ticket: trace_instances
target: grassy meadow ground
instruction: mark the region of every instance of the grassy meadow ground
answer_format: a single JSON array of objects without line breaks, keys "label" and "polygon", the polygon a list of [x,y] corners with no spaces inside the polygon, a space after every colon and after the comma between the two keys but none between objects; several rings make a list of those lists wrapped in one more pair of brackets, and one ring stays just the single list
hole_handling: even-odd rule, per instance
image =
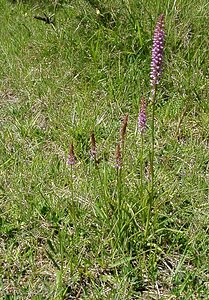
[{"label": "grassy meadow ground", "polygon": [[[209,101],[209,71],[208,39],[209,5],[207,0],[150,1],[124,0],[12,1],[0,0],[0,97],[1,140],[0,154],[1,160],[0,179],[0,299],[58,299],[108,299],[112,300],[159,299],[196,300],[209,298],[209,237],[208,233],[209,215],[208,191],[209,173]],[[153,32],[158,17],[162,12],[165,16],[165,51],[163,75],[158,90],[155,114],[155,149],[154,168],[155,172],[154,201],[149,227],[149,234],[145,236],[146,200],[149,188],[150,104],[147,108],[147,129],[144,136],[143,155],[137,125],[137,121],[141,96],[149,102],[150,91],[150,66]],[[123,164],[119,176],[115,166],[115,152],[122,120],[128,112],[129,117],[123,155]],[[99,164],[95,165],[89,156],[91,131],[95,134]],[[72,167],[67,164],[70,143],[74,144],[76,164]],[[143,197],[140,192],[140,160],[145,171]],[[55,18],[54,25],[33,17],[44,16]]]}]

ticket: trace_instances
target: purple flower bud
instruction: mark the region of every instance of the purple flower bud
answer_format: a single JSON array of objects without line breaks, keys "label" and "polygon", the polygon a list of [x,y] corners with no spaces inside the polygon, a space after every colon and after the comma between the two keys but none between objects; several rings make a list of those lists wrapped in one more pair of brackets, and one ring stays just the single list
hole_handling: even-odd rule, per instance
[{"label": "purple flower bud", "polygon": [[141,98],[140,111],[139,110],[138,121],[138,132],[143,133],[141,132],[145,131],[146,127],[146,102],[144,98]]},{"label": "purple flower bud", "polygon": [[94,133],[92,131],[91,136],[91,145],[90,154],[90,158],[96,161],[96,152],[97,154],[96,147],[96,142]]},{"label": "purple flower bud", "polygon": [[72,143],[70,145],[69,152],[68,161],[68,165],[75,165],[76,161],[74,153],[74,147]]},{"label": "purple flower bud", "polygon": [[120,130],[120,137],[121,143],[123,146],[125,139],[126,131],[128,122],[128,118],[129,116],[130,115],[126,114],[122,122],[122,124]]},{"label": "purple flower bud", "polygon": [[152,92],[154,93],[156,86],[159,82],[160,77],[162,72],[163,52],[164,46],[164,35],[165,37],[164,30],[164,16],[165,15],[161,14],[157,22],[154,33],[153,44],[152,51],[151,70],[151,75],[150,73],[151,80]]}]

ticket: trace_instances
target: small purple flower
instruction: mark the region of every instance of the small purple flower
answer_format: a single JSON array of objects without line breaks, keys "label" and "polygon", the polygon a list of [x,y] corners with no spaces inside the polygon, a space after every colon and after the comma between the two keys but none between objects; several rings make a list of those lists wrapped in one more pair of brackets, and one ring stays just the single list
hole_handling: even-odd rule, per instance
[{"label": "small purple flower", "polygon": [[143,132],[145,131],[146,127],[146,103],[145,98],[141,98],[140,111],[139,110],[138,121],[138,132],[142,133]]},{"label": "small purple flower", "polygon": [[162,72],[163,54],[164,44],[164,36],[165,38],[164,29],[164,16],[165,15],[161,14],[157,22],[154,33],[153,44],[152,52],[151,69],[151,73],[150,75],[151,79],[152,93],[155,93],[156,86],[159,82],[160,77]]}]

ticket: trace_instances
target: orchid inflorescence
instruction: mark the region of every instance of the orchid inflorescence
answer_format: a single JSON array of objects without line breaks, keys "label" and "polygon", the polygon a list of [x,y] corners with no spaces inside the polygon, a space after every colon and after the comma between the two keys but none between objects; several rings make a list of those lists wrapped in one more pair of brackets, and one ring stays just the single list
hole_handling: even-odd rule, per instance
[{"label": "orchid inflorescence", "polygon": [[157,22],[154,33],[153,44],[152,51],[151,68],[151,72],[150,76],[151,78],[152,96],[155,94],[156,86],[159,82],[160,77],[162,72],[163,54],[164,46],[164,39],[165,35],[164,30],[164,16],[165,15],[161,14]]}]

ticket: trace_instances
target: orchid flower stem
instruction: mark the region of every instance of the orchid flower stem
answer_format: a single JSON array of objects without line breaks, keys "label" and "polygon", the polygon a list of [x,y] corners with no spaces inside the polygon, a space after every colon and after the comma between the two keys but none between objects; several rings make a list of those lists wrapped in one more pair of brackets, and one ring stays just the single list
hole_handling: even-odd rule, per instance
[{"label": "orchid flower stem", "polygon": [[150,233],[152,214],[154,206],[154,196],[155,198],[154,191],[155,179],[154,168],[155,146],[155,104],[157,88],[161,75],[162,71],[162,67],[164,47],[164,40],[165,36],[164,29],[164,16],[165,15],[161,14],[158,19],[154,32],[152,52],[151,67],[151,71],[150,75],[151,81],[151,120],[151,135],[150,158],[150,185],[148,201],[147,205],[147,209],[145,233],[145,239],[146,241]]},{"label": "orchid flower stem", "polygon": [[139,188],[140,192],[140,201],[142,202],[143,214],[143,221],[145,221],[145,213],[144,215],[145,210],[146,202],[145,204],[144,193],[143,179],[144,177],[144,165],[143,160],[144,148],[143,150],[144,146],[144,134],[145,133],[141,132],[141,141],[140,158],[140,190]]},{"label": "orchid flower stem", "polygon": [[154,188],[155,180],[154,167],[155,145],[155,106],[156,90],[156,86],[155,86],[152,94],[151,103],[151,109],[152,113],[151,118],[151,140],[150,159],[150,179],[151,183],[148,201],[147,210],[147,215],[145,231],[145,238],[147,238],[149,234],[150,228],[150,221],[152,216],[152,212],[154,200]]},{"label": "orchid flower stem", "polygon": [[72,216],[75,222],[75,206],[74,191],[73,176],[73,165],[71,165],[70,168],[70,183],[71,195],[72,211]]}]

